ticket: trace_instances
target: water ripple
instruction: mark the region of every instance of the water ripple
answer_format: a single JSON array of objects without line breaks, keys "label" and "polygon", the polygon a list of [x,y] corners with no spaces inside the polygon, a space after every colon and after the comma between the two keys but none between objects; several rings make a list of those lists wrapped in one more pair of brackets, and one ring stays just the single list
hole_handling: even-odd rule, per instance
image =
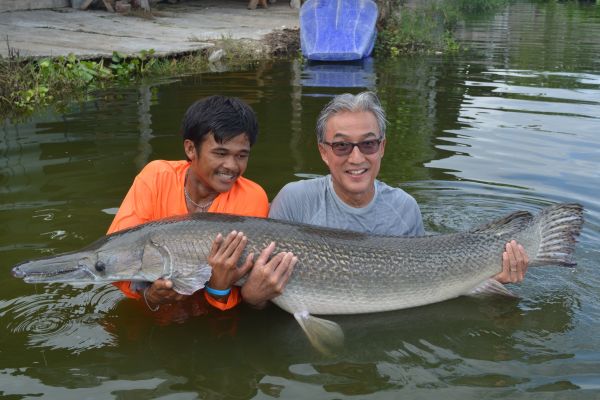
[{"label": "water ripple", "polygon": [[115,343],[115,339],[112,334],[104,329],[103,321],[107,313],[123,297],[118,291],[111,287],[101,287],[77,291],[77,290],[61,288],[55,290],[49,289],[44,293],[18,297],[12,300],[0,302],[0,316],[6,323],[6,329],[14,335],[24,335],[29,345],[36,347],[47,347],[55,349],[66,349],[77,352],[96,347],[104,347]]}]

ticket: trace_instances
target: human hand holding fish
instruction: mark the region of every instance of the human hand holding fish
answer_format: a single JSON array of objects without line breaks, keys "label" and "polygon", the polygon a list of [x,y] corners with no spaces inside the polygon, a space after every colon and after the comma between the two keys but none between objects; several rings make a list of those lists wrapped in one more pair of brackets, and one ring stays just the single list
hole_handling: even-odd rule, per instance
[{"label": "human hand holding fish", "polygon": [[502,284],[511,283],[519,283],[523,281],[529,264],[529,258],[522,245],[517,243],[514,239],[506,244],[505,249],[502,255],[502,271],[493,278]]},{"label": "human hand holding fish", "polygon": [[160,305],[181,301],[189,296],[178,293],[173,288],[173,284],[171,280],[161,278],[155,281],[148,287],[144,288],[143,295],[145,302],[150,309],[156,311]]},{"label": "human hand holding fish", "polygon": [[269,259],[276,246],[275,242],[271,242],[260,254],[250,273],[246,282],[242,287],[242,296],[246,302],[258,308],[264,308],[268,301],[282,294],[285,287],[293,271],[294,267],[298,261],[298,257],[291,252],[281,252],[277,254],[270,260]]},{"label": "human hand holding fish", "polygon": [[[238,263],[249,239],[243,233],[234,230],[225,237],[219,232],[212,244],[207,262],[212,268],[212,273],[208,285],[210,288],[218,290],[226,290],[230,288],[252,268],[254,253],[250,252],[242,265],[238,267]],[[224,302],[227,296],[223,296],[219,300]]]},{"label": "human hand holding fish", "polygon": [[[249,252],[243,264],[238,265],[248,241],[248,239],[242,232],[232,231],[225,238],[219,233],[213,242],[207,261],[212,268],[212,274],[208,284],[211,289],[226,290],[236,283],[250,271],[247,281],[242,290],[242,296],[247,303],[259,308],[263,308],[269,300],[281,294],[293,271],[293,267],[298,260],[292,252],[281,252],[271,258],[276,246],[275,242],[271,242],[261,253],[254,263],[254,252]],[[223,296],[218,300],[225,301],[227,297]]]}]

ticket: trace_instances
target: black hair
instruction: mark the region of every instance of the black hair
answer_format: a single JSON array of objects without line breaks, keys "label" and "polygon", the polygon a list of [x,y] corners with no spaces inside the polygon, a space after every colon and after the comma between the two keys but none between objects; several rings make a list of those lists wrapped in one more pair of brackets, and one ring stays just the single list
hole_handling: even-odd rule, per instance
[{"label": "black hair", "polygon": [[258,133],[258,124],[256,116],[252,108],[239,98],[215,95],[197,101],[189,107],[184,116],[182,121],[181,134],[184,140],[188,139],[193,141],[197,152],[199,150],[202,142],[207,135],[212,133],[216,142],[221,143],[225,142],[241,134],[245,134],[248,138],[251,146],[255,143]]}]

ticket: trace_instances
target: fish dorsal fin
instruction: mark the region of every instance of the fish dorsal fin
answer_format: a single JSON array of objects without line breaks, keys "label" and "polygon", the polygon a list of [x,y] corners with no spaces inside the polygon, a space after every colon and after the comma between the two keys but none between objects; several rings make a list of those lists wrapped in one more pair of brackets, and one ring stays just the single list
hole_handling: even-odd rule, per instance
[{"label": "fish dorsal fin", "polygon": [[210,279],[212,272],[211,266],[207,264],[202,264],[190,270],[192,272],[185,274],[178,272],[177,267],[169,279],[173,282],[173,289],[180,294],[190,295],[204,287],[206,282]]},{"label": "fish dorsal fin", "polygon": [[479,285],[470,291],[467,295],[477,297],[481,296],[500,295],[516,298],[518,298],[518,296],[509,291],[505,286],[496,280],[492,278],[490,278]]},{"label": "fish dorsal fin", "polygon": [[296,312],[293,314],[311,343],[317,350],[326,355],[332,354],[333,350],[342,346],[344,341],[344,335],[340,326],[336,323],[332,321],[312,316],[306,311]]},{"label": "fish dorsal fin", "polygon": [[532,214],[526,211],[517,211],[497,220],[487,224],[474,228],[469,231],[471,233],[486,233],[501,236],[517,232],[530,225],[533,218]]}]

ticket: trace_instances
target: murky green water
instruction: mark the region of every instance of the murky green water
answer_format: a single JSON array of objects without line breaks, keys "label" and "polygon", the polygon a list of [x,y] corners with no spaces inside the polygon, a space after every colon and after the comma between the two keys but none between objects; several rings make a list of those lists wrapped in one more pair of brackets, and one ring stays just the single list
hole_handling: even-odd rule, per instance
[{"label": "murky green water", "polygon": [[[250,72],[195,76],[98,94],[96,99],[62,113],[42,112],[26,123],[2,125],[0,137],[0,397],[62,399],[314,398],[507,398],[600,399],[600,99],[600,5],[517,3],[495,18],[469,22],[461,34],[471,51],[454,57],[432,56],[407,58],[346,69],[343,80],[363,87],[340,88],[336,72],[319,70],[292,62],[267,63]],[[521,296],[520,300],[463,298],[419,308],[381,314],[335,317],[346,332],[346,345],[340,353],[328,359],[313,351],[292,317],[274,307],[260,312],[242,307],[228,314],[211,313],[169,324],[109,286],[76,288],[60,285],[27,285],[9,276],[10,266],[24,259],[76,249],[103,235],[138,169],[151,159],[183,157],[177,133],[183,111],[197,98],[216,93],[242,97],[256,109],[262,129],[247,175],[261,183],[272,198],[285,182],[326,172],[315,148],[314,123],[319,110],[333,93],[375,88],[383,100],[391,124],[381,180],[405,188],[419,200],[429,232],[448,232],[464,229],[518,209],[534,211],[554,202],[577,201],[586,207],[586,222],[577,253],[578,268],[543,268],[531,270],[524,284],[511,288]]]}]

